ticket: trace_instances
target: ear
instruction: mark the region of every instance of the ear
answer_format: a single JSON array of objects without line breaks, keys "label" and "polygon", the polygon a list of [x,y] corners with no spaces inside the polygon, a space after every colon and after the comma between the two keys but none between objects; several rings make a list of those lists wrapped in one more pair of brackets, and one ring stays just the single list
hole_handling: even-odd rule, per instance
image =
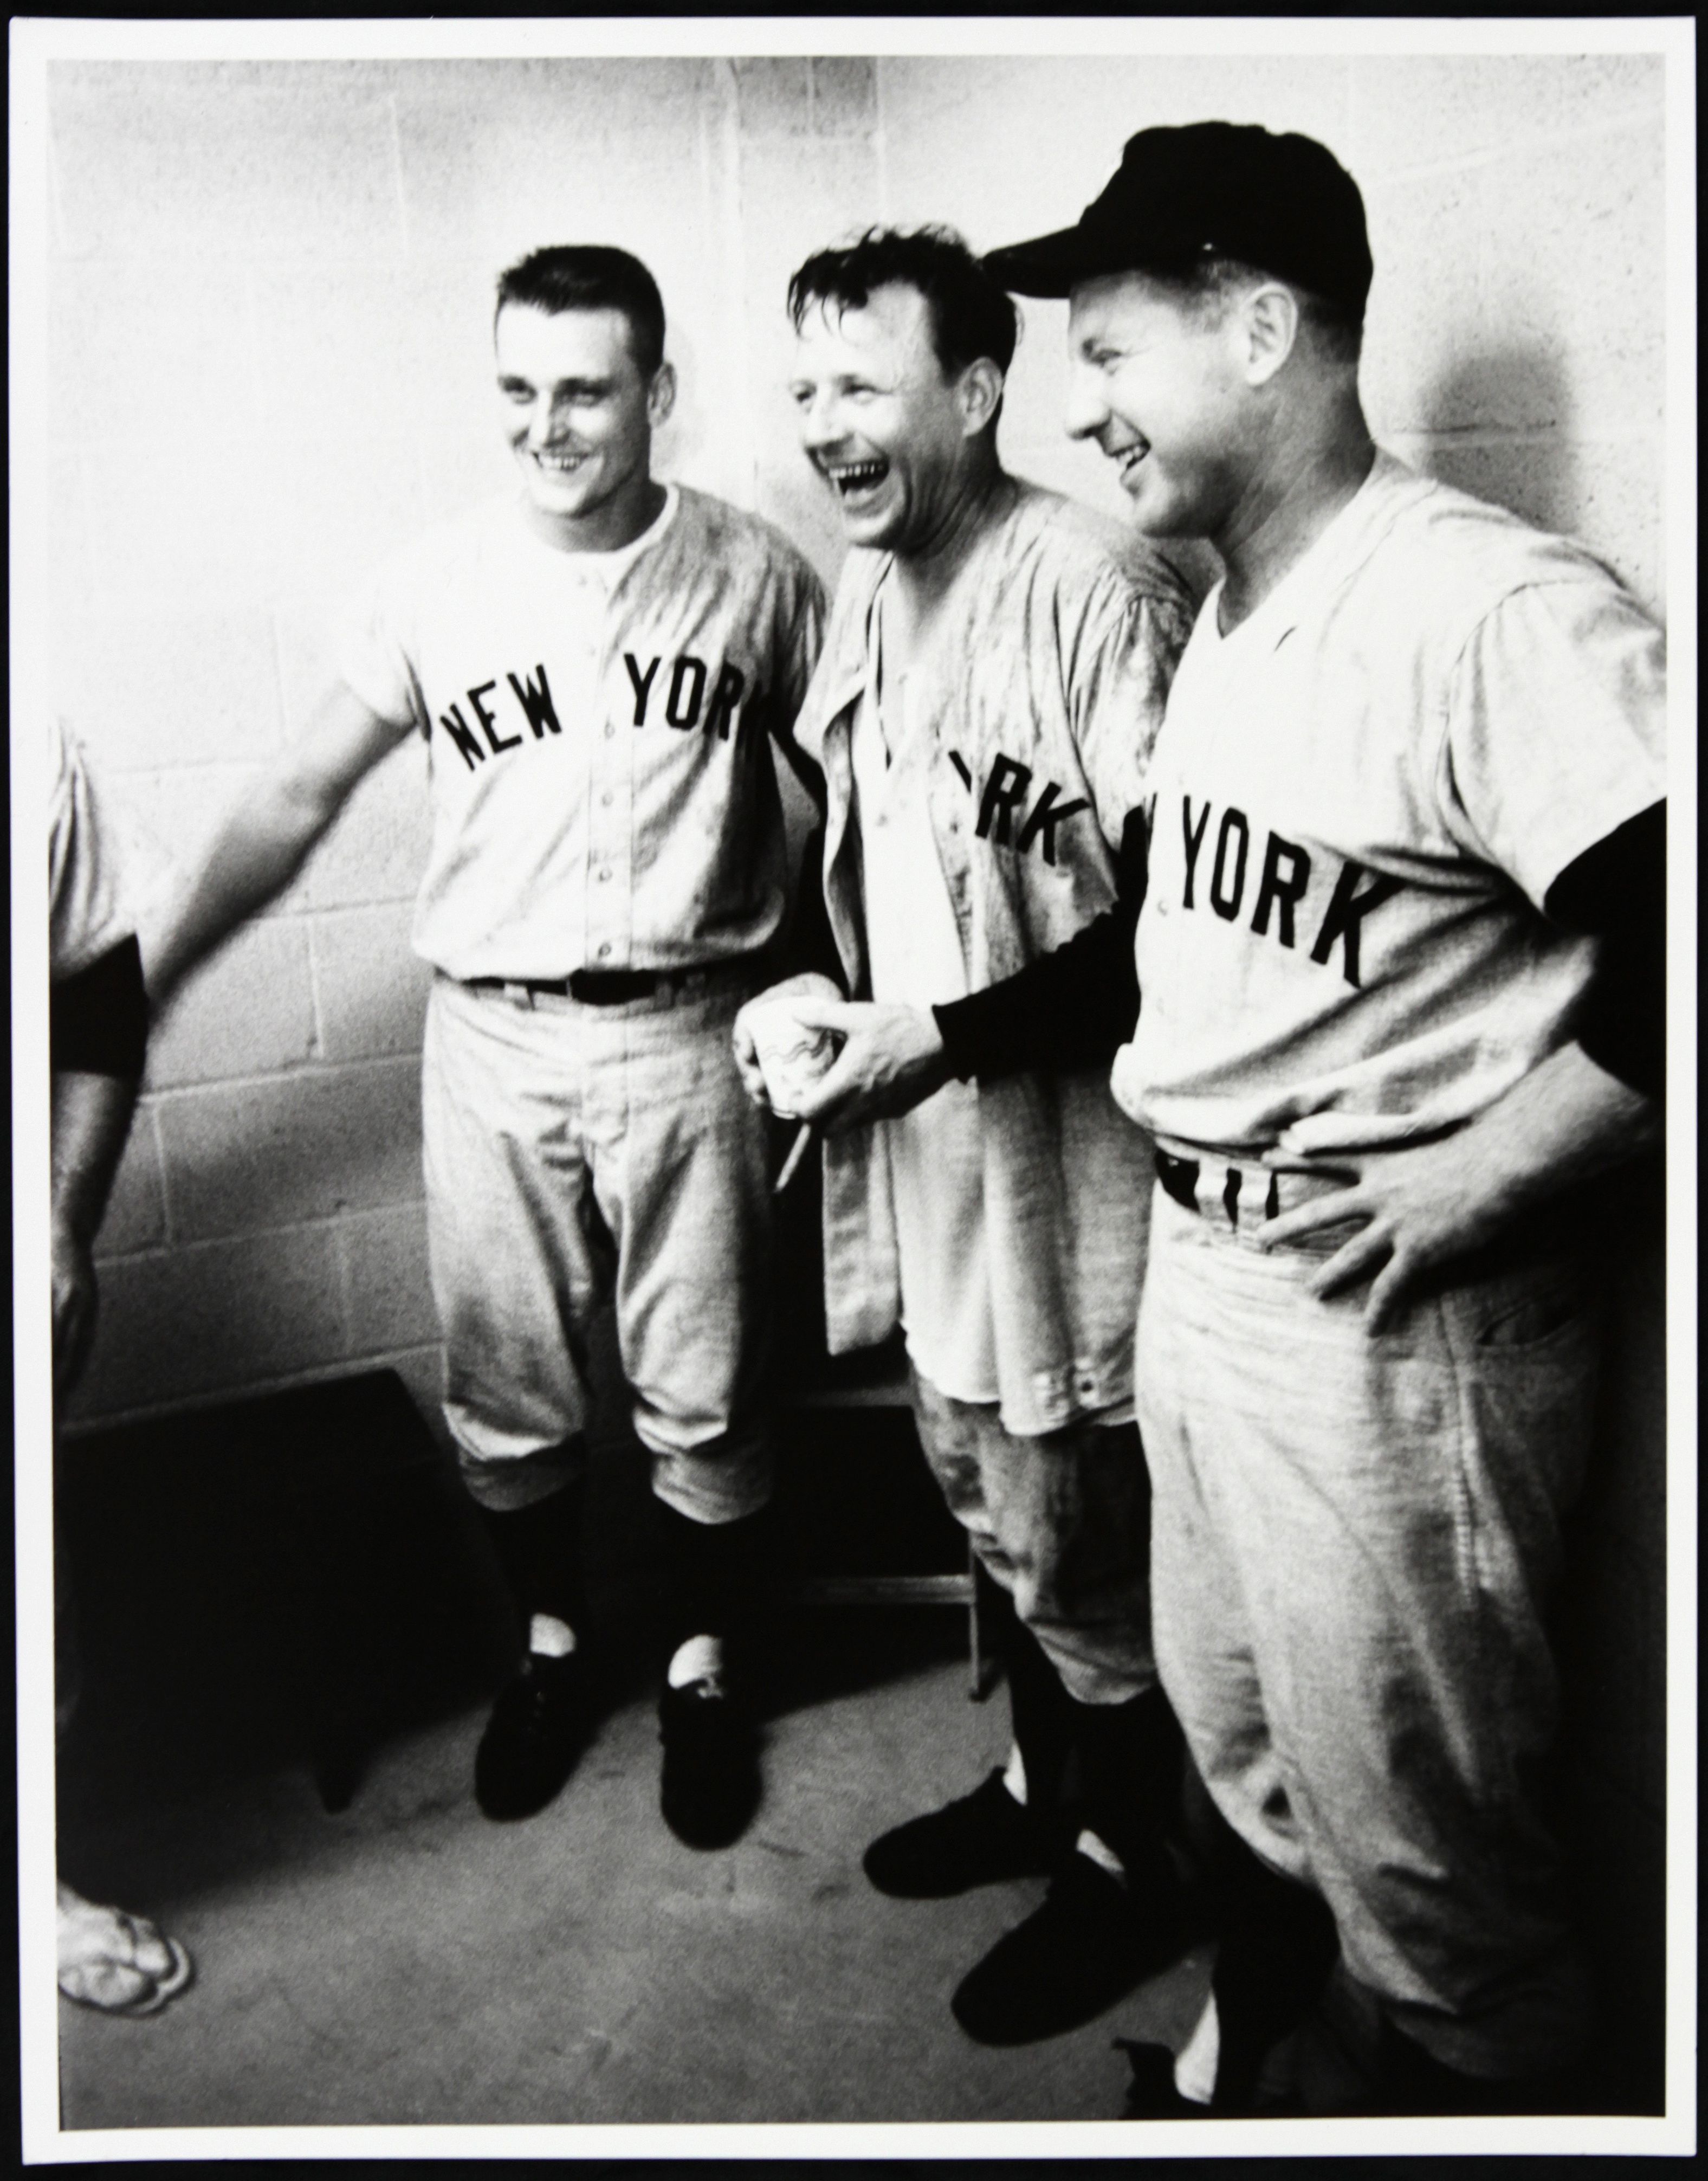
[{"label": "ear", "polygon": [[1253,389],[1270,383],[1286,362],[1297,342],[1300,322],[1298,301],[1288,287],[1270,282],[1252,290],[1242,301],[1239,311],[1245,379]]},{"label": "ear", "polygon": [[661,363],[648,388],[647,400],[648,423],[656,430],[665,422],[673,409],[677,389],[677,381],[673,365],[667,361]]},{"label": "ear", "polygon": [[992,359],[976,359],[961,374],[956,387],[956,399],[961,411],[963,437],[975,438],[989,426],[1000,407],[1005,384],[1004,373]]}]

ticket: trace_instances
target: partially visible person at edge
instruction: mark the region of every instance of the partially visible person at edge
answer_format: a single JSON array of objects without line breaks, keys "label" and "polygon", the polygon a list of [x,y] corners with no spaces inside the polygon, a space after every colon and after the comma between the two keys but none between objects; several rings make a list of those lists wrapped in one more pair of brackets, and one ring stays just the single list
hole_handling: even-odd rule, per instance
[{"label": "partially visible person at edge", "polygon": [[[1072,1026],[1030,1071],[983,1090],[936,1075],[917,1110],[841,1135],[825,1148],[826,1301],[832,1350],[864,1346],[904,1328],[920,1439],[946,1499],[1011,1607],[1005,1640],[1014,1746],[978,1791],[884,1835],[864,1858],[872,1882],[892,1896],[935,1897],[1022,1874],[1050,1878],[1044,1903],[969,1972],[951,2003],[967,2034],[993,2045],[1043,2038],[1090,2018],[1184,1946],[1180,1877],[1165,1833],[1179,1794],[1179,1736],[1156,1681],[1148,1593],[1149,1488],[1133,1413],[1132,1328],[1147,1231],[1148,1146],[1109,1094],[1108,1063],[1130,1023],[1103,1008]],[[1017,327],[1014,305],[954,235],[879,230],[807,259],[789,288],[797,340],[791,386],[804,452],[832,495],[851,545],[819,667],[796,731],[827,780],[824,896],[841,986],[902,1021],[914,1007],[976,991],[1080,932],[1128,886],[1146,763],[1193,601],[1160,554],[1002,467],[996,431]],[[836,982],[796,980],[795,1013],[811,1030],[836,1031],[846,1019]],[[760,1002],[737,1019],[737,1052],[756,1099],[765,1094],[752,1025]]]},{"label": "partially visible person at edge", "polygon": [[1599,1345],[1591,1180],[1657,1140],[1664,1042],[1664,651],[1661,632],[1589,552],[1414,472],[1372,443],[1358,395],[1361,323],[1373,271],[1356,184],[1311,140],[1213,123],[1143,131],[1077,224],[985,260],[1011,290],[1070,299],[1070,429],[1112,461],[1146,533],[1208,536],[1226,564],[1182,660],[1146,784],[1149,864],[1134,958],[1131,904],[1008,985],[907,1022],[841,1018],[848,1041],[823,1095],[826,1124],[933,1091],[945,1070],[991,1084],[1118,989],[1138,1016],[1113,1070],[1116,1096],[1156,1137],[1159,1182],[1138,1350],[1138,1412],[1154,1484],[1153,1613],[1160,1675],[1219,1814],[1220,1946],[1209,2005],[1181,2056],[1138,2048],[1133,2112],[1249,2113],[1285,2095],[1263,2068],[1307,2017],[1355,2059],[1348,2102],[1396,2112],[1550,2110],[1595,2093],[1587,1981],[1560,1895],[1560,1855],[1535,1783],[1558,1726],[1557,1673],[1544,1624],[1589,1446]]},{"label": "partially visible person at edge", "polygon": [[[97,1295],[91,1252],[131,1123],[145,1060],[148,1016],[138,943],[124,900],[116,838],[80,750],[56,721],[50,728],[48,836],[51,1113],[51,1255],[55,1422],[82,1372],[93,1334]],[[65,1997],[110,2013],[139,2015],[155,2012],[191,1981],[188,1952],[146,1919],[86,1900],[61,1877],[58,1885],[58,1984]],[[81,1677],[69,1566],[55,1520],[56,1734],[63,1765],[77,1709]]]}]

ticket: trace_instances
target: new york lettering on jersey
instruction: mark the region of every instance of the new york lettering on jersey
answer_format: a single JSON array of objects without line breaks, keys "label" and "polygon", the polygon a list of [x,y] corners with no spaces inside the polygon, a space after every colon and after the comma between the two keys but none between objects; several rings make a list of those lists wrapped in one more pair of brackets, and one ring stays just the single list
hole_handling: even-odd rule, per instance
[{"label": "new york lettering on jersey", "polygon": [[581,966],[673,969],[748,954],[765,943],[782,916],[787,873],[783,820],[766,740],[789,727],[816,655],[823,594],[800,555],[756,519],[675,484],[654,526],[631,545],[604,555],[561,553],[534,537],[508,497],[441,525],[389,562],[346,631],[341,658],[347,682],[383,719],[413,721],[428,750],[433,831],[414,927],[416,949],[451,976],[557,977]]},{"label": "new york lettering on jersey", "polygon": [[[697,729],[727,742],[746,710],[758,710],[763,693],[750,682],[750,671],[727,659],[712,664],[690,652],[667,660],[656,654],[643,661],[633,651],[625,651],[622,658],[632,693],[632,726],[663,723],[682,732]],[[501,684],[510,693],[495,714],[488,701],[502,686],[495,676],[470,687],[440,709],[437,723],[472,772],[492,759],[526,746],[529,733],[536,742],[563,732],[545,663],[521,671],[505,670]]]},{"label": "new york lettering on jersey", "polygon": [[946,751],[950,764],[977,803],[974,836],[1021,855],[1036,852],[1050,866],[1057,864],[1057,828],[1066,820],[1090,809],[1089,798],[1083,797],[1063,800],[1061,784],[1051,780],[1036,785],[1033,768],[1007,754],[998,752],[982,781],[976,781],[971,769],[959,750]]},{"label": "new york lettering on jersey", "polygon": [[[1405,889],[1405,881],[1325,848],[1293,842],[1230,803],[1218,811],[1212,801],[1182,791],[1168,799],[1178,804],[1181,881],[1177,905],[1184,913],[1204,912],[1290,951],[1303,943],[1309,961],[1322,967],[1337,966],[1346,983],[1358,988],[1364,983],[1361,942],[1365,919]],[[1153,851],[1156,845],[1157,799],[1154,795],[1145,806]]]}]

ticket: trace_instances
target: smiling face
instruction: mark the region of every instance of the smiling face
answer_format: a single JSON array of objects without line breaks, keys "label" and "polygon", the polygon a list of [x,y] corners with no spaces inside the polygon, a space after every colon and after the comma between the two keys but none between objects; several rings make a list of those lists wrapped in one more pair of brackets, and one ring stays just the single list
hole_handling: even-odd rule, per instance
[{"label": "smiling face", "polygon": [[1066,425],[1072,437],[1092,439],[1116,467],[1120,483],[1132,501],[1140,527],[1150,534],[1218,537],[1233,518],[1249,474],[1259,411],[1243,362],[1243,332],[1237,310],[1198,312],[1176,292],[1138,273],[1120,273],[1083,283],[1072,294],[1069,323],[1070,386]]},{"label": "smiling face", "polygon": [[850,543],[906,554],[922,549],[943,533],[969,485],[989,460],[976,431],[969,435],[967,406],[958,397],[961,379],[946,377],[933,345],[929,306],[917,289],[892,283],[873,290],[862,307],[844,309],[833,301],[810,303],[802,323],[790,384],[803,450],[833,492]]},{"label": "smiling face", "polygon": [[667,364],[648,382],[636,364],[628,318],[619,310],[605,308],[548,312],[530,305],[509,304],[499,312],[495,329],[497,378],[505,427],[537,525],[560,543],[595,547],[623,542],[622,532],[649,504],[651,432],[668,414],[674,384]]}]

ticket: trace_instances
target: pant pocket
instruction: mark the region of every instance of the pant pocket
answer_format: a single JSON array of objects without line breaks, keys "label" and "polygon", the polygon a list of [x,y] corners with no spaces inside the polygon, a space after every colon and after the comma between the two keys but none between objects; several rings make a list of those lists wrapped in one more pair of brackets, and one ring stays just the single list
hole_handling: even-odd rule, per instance
[{"label": "pant pocket", "polygon": [[1590,1299],[1584,1281],[1569,1279],[1493,1308],[1486,1313],[1475,1337],[1479,1349],[1530,1349],[1569,1330],[1574,1324],[1586,1324],[1590,1311]]}]

